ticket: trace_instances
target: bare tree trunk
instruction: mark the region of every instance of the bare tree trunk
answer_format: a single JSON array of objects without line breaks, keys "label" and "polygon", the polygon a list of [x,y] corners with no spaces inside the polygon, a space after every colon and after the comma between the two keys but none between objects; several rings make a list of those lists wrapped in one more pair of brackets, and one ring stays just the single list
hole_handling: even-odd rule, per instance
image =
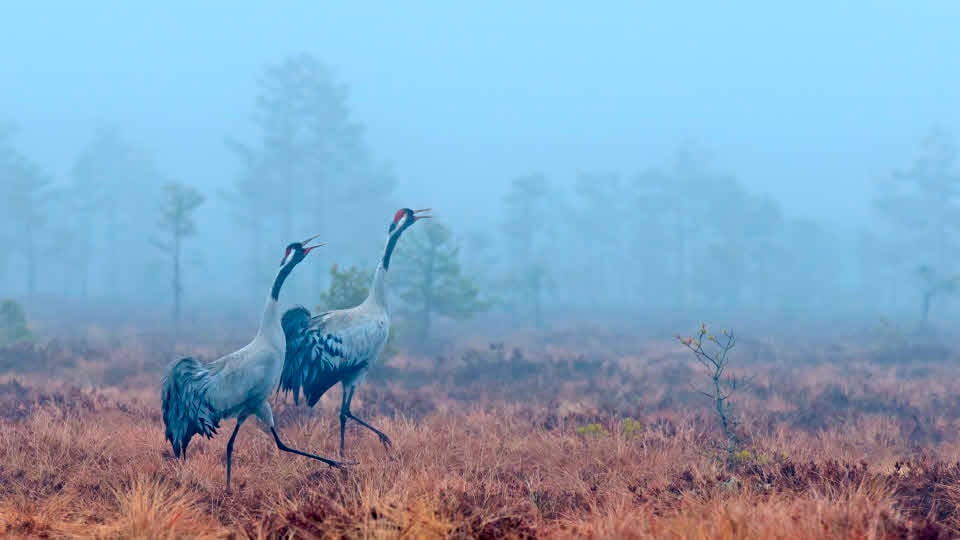
[{"label": "bare tree trunk", "polygon": [[[117,245],[117,223],[116,208],[110,204],[106,210],[106,220],[107,250],[116,249]],[[116,265],[107,263],[106,265],[106,291],[116,291],[117,277],[115,267]]]},{"label": "bare tree trunk", "polygon": [[80,288],[81,298],[88,298],[88,288],[92,248],[93,244],[92,238],[92,227],[89,216],[84,219],[82,234],[84,235],[82,243],[83,248],[80,254],[79,266],[78,273],[79,271]]},{"label": "bare tree trunk", "polygon": [[179,323],[181,314],[181,296],[182,292],[181,277],[181,236],[176,229],[174,233],[173,264],[173,294],[174,298],[173,313],[173,318],[175,323]]},{"label": "bare tree trunk", "polygon": [[35,241],[33,231],[33,224],[28,221],[26,228],[26,251],[27,273],[27,289],[29,297],[33,297],[36,292],[36,282],[37,266]]},{"label": "bare tree trunk", "polygon": [[85,299],[88,297],[89,268],[89,259],[84,253],[81,263],[80,273],[81,273],[80,277],[81,297]]},{"label": "bare tree trunk", "polygon": [[737,443],[737,437],[732,425],[728,417],[729,410],[726,404],[726,397],[721,388],[721,379],[722,369],[717,369],[712,376],[715,396],[715,406],[721,423],[722,429],[727,441],[727,451],[728,463],[734,463]]},{"label": "bare tree trunk", "polygon": [[542,277],[538,269],[536,274],[533,277],[533,291],[534,317],[535,327],[539,330],[543,328],[542,319],[542,302],[541,297],[542,281]]}]

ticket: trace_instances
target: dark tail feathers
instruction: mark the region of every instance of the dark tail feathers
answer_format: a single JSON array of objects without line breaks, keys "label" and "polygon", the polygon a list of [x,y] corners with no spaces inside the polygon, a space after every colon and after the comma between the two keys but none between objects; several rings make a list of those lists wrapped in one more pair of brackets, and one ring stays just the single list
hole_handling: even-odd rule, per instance
[{"label": "dark tail feathers", "polygon": [[281,323],[286,339],[286,355],[277,392],[292,392],[295,404],[299,404],[299,400],[301,389],[309,407],[313,407],[320,398],[329,388],[362,370],[367,368],[368,362],[364,360],[353,364],[346,360],[342,348],[342,341],[339,337],[322,333],[322,325],[311,327],[311,321],[323,316],[323,313],[313,318],[308,310],[301,306],[295,306],[284,313]]},{"label": "dark tail feathers", "polygon": [[299,404],[300,390],[300,381],[302,366],[303,348],[307,345],[311,315],[310,311],[302,306],[295,306],[284,313],[281,320],[281,324],[286,340],[286,354],[282,369],[280,383],[277,389],[278,394],[282,388],[285,392],[293,392],[295,404]]},{"label": "dark tail feathers", "polygon": [[207,400],[205,395],[210,376],[207,368],[197,360],[189,357],[172,362],[162,383],[162,413],[166,429],[165,433],[172,446],[176,458],[185,457],[187,446],[196,433],[209,438],[216,434],[220,421],[220,417]]}]

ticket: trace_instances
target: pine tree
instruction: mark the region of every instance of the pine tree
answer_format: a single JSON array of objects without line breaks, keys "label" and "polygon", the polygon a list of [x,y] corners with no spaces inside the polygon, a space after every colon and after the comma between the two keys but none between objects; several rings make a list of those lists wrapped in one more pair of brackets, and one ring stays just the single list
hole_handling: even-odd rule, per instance
[{"label": "pine tree", "polygon": [[72,167],[71,180],[67,187],[65,206],[71,217],[70,222],[76,249],[71,252],[72,275],[78,279],[81,293],[86,295],[93,286],[91,277],[96,274],[96,262],[102,262],[101,286],[114,292],[127,287],[139,287],[139,282],[126,280],[110,254],[122,251],[137,258],[137,248],[145,234],[149,234],[149,224],[145,225],[141,216],[160,211],[156,201],[161,199],[162,177],[148,155],[127,140],[117,128],[101,125],[95,131],[91,139],[80,151]]},{"label": "pine tree", "polygon": [[[922,152],[909,169],[895,172],[879,181],[875,207],[887,226],[880,236],[885,240],[885,247],[896,273],[904,276],[918,268],[926,268],[920,275],[935,276],[951,275],[955,272],[960,254],[960,175],[956,167],[957,149],[953,137],[942,129],[935,128],[923,141]],[[921,279],[925,306],[921,317],[926,317],[931,297],[927,292],[937,280]]]},{"label": "pine tree", "polygon": [[923,329],[928,324],[929,314],[934,298],[955,294],[960,284],[960,276],[955,275],[945,276],[938,274],[936,270],[926,265],[923,265],[917,269],[917,274],[921,284],[922,299],[920,324]]},{"label": "pine tree", "polygon": [[373,273],[355,266],[342,270],[335,263],[330,270],[330,283],[327,291],[321,294],[321,303],[317,311],[324,311],[351,308],[363,302],[367,296]]},{"label": "pine tree", "polygon": [[181,306],[183,289],[182,284],[182,271],[183,243],[186,238],[195,234],[194,212],[204,201],[204,196],[191,186],[176,182],[171,182],[164,185],[165,201],[159,224],[163,239],[154,241],[158,248],[171,258],[172,273],[173,317],[175,322],[179,322],[181,314]]},{"label": "pine tree", "polygon": [[486,303],[479,299],[479,292],[473,282],[462,274],[459,259],[459,248],[448,226],[437,223],[426,223],[420,228],[412,232],[399,248],[396,260],[396,287],[398,296],[402,300],[411,316],[412,324],[420,341],[424,341],[429,337],[432,315],[438,315],[460,320],[467,319],[486,308]]},{"label": "pine tree", "polygon": [[[355,120],[350,109],[348,87],[339,80],[331,69],[310,54],[296,54],[267,66],[259,79],[254,114],[258,139],[248,143],[228,139],[228,145],[242,161],[242,169],[229,196],[238,222],[252,229],[252,244],[273,238],[286,243],[296,236],[303,216],[309,216],[309,232],[337,238],[349,237],[352,241],[344,243],[348,250],[339,252],[340,259],[355,260],[370,256],[366,247],[379,237],[382,216],[390,214],[386,200],[395,183],[385,167],[376,161],[366,143],[363,126]],[[329,275],[321,269],[317,275],[316,284],[324,285]],[[254,254],[264,253],[257,244],[250,248]],[[349,246],[359,246],[359,252],[349,251]],[[263,264],[252,264],[253,269],[262,269]]]},{"label": "pine tree", "polygon": [[36,291],[41,251],[40,247],[43,233],[48,221],[47,211],[52,192],[50,178],[34,163],[20,153],[8,139],[14,130],[10,129],[0,129],[0,183],[3,187],[3,195],[0,199],[0,223],[7,234],[11,251],[22,256],[26,267],[26,285],[28,294],[33,295]]},{"label": "pine tree", "polygon": [[552,282],[548,262],[552,253],[550,248],[553,229],[552,214],[556,212],[557,194],[543,175],[535,174],[514,179],[510,190],[503,198],[505,219],[502,225],[513,263],[503,284],[531,310],[536,327],[542,327],[543,311],[542,306],[545,290]]},{"label": "pine tree", "polygon": [[0,302],[0,345],[12,343],[30,338],[31,334],[29,330],[25,313],[21,305],[13,300],[7,299]]}]

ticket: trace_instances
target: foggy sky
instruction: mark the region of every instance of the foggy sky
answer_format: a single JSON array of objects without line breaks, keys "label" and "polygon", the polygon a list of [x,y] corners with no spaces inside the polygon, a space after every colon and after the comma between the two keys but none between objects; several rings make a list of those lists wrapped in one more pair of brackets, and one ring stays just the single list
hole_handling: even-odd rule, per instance
[{"label": "foggy sky", "polygon": [[[310,52],[334,68],[350,89],[354,116],[365,125],[374,154],[394,165],[402,205],[436,207],[453,221],[480,220],[494,211],[510,178],[537,170],[563,182],[580,170],[630,173],[666,162],[681,141],[692,138],[711,152],[719,169],[737,175],[749,189],[774,195],[788,212],[852,225],[868,216],[870,179],[912,161],[922,137],[935,123],[960,132],[960,39],[956,35],[960,4],[952,2],[806,2],[789,6],[766,2],[715,3],[607,2],[602,9],[585,3],[523,2],[450,3],[430,2],[367,3],[362,6],[315,2],[169,2],[156,4],[99,1],[95,3],[7,3],[0,18],[0,117],[19,124],[18,146],[62,180],[98,122],[120,126],[126,138],[152,151],[161,169],[178,180],[195,184],[212,196],[232,180],[239,165],[223,144],[224,136],[253,137],[250,117],[260,69],[294,52]],[[229,220],[207,213],[201,220]]]}]

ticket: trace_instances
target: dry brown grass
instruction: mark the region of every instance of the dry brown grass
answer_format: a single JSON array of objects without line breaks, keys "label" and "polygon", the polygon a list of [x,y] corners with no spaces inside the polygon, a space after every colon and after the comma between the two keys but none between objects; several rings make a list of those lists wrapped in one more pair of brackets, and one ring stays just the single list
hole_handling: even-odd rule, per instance
[{"label": "dry brown grass", "polygon": [[[0,352],[0,362],[9,372],[0,382],[0,531],[11,537],[181,538],[186,537],[358,537],[829,538],[943,538],[960,536],[960,365],[948,358],[879,365],[868,352],[845,348],[782,352],[773,360],[744,348],[739,366],[757,375],[754,386],[737,397],[748,448],[735,472],[725,470],[712,416],[686,383],[698,375],[681,349],[665,343],[639,343],[630,357],[542,347],[516,351],[495,346],[442,358],[400,356],[383,365],[356,397],[354,409],[390,434],[396,444],[388,453],[370,433],[350,428],[347,451],[360,463],[345,472],[277,451],[270,437],[251,424],[244,426],[235,449],[234,492],[224,492],[224,447],[233,423],[229,421],[214,440],[193,442],[187,462],[175,461],[163,437],[156,385],[167,356],[129,335],[118,344],[22,346]],[[313,410],[282,403],[275,407],[281,432],[291,445],[332,456],[336,454],[338,389]],[[624,431],[627,417],[641,421],[642,429]],[[204,353],[210,357],[230,346],[217,344]],[[590,434],[577,430],[596,423]]]}]

